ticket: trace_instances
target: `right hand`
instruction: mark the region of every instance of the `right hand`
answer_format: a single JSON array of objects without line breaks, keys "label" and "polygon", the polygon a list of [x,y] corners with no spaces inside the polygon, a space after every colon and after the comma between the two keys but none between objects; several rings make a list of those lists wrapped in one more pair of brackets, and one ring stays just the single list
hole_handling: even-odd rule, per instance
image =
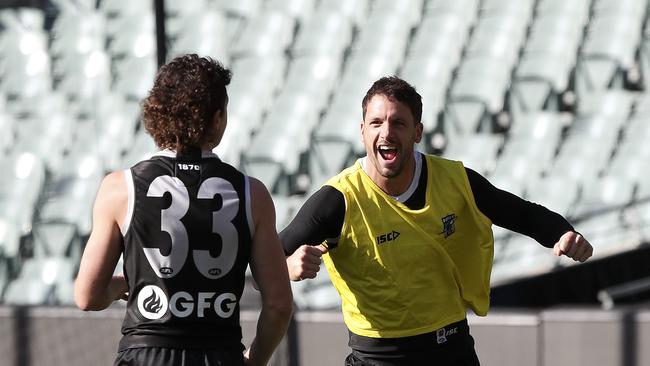
[{"label": "right hand", "polygon": [[109,291],[111,291],[113,301],[123,300],[128,301],[129,292],[128,285],[125,278],[123,274],[119,274],[113,276],[109,285]]},{"label": "right hand", "polygon": [[289,278],[293,281],[299,281],[305,279],[310,279],[315,278],[320,268],[321,258],[323,254],[327,253],[328,249],[321,244],[317,246],[303,245],[296,250],[293,254],[286,258],[286,261],[289,274]]}]

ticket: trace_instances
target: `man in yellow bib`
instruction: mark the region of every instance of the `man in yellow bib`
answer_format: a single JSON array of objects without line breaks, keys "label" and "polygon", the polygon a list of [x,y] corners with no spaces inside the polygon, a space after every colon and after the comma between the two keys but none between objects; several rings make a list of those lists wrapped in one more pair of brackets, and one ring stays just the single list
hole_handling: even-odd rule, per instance
[{"label": "man in yellow bib", "polygon": [[424,365],[433,362],[449,365],[479,365],[466,320],[466,309],[471,308],[477,315],[486,315],[489,305],[489,284],[493,253],[492,223],[529,236],[558,254],[583,262],[592,255],[592,246],[560,215],[495,187],[479,174],[458,162],[416,152],[413,146],[422,139],[422,98],[411,85],[395,76],[376,80],[362,101],[363,117],[361,132],[367,155],[331,179],[304,204],[293,221],[279,234],[285,249],[290,277],[295,281],[316,277],[322,256],[333,283],[341,297],[345,323],[349,330],[351,352],[344,365]]}]

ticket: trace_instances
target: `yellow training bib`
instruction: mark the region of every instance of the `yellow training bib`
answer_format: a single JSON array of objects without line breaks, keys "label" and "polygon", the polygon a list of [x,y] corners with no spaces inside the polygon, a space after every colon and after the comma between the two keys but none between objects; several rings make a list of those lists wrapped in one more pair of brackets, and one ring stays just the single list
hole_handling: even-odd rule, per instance
[{"label": "yellow training bib", "polygon": [[383,192],[364,172],[359,162],[326,182],[344,194],[346,205],[345,218],[338,246],[323,257],[332,281],[341,296],[345,323],[352,332],[361,336],[387,338],[411,336],[429,332],[451,323],[465,318],[466,308],[470,307],[479,315],[486,315],[489,305],[489,283],[493,253],[493,240],[490,220],[477,209],[462,163],[423,154],[428,169],[425,206],[414,211]]}]

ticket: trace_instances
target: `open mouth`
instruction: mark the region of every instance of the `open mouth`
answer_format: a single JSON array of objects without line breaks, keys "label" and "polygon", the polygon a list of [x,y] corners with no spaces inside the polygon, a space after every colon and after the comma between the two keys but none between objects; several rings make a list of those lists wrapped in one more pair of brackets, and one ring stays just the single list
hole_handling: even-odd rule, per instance
[{"label": "open mouth", "polygon": [[390,161],[394,160],[396,156],[398,151],[397,148],[386,146],[379,146],[377,150],[381,156],[384,160]]}]

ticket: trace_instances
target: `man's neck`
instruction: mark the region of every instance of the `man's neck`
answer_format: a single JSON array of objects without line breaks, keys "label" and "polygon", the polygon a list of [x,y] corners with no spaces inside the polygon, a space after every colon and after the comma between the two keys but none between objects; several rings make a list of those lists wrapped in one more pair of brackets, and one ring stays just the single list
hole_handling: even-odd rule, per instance
[{"label": "man's neck", "polygon": [[377,177],[374,177],[370,174],[367,166],[368,162],[365,157],[359,160],[364,171],[382,191],[389,195],[394,197],[399,200],[405,193],[411,193],[417,187],[417,181],[416,174],[421,170],[417,168],[421,161],[420,152],[414,151],[413,155],[409,160],[399,176],[390,178],[383,177],[377,173]]}]

